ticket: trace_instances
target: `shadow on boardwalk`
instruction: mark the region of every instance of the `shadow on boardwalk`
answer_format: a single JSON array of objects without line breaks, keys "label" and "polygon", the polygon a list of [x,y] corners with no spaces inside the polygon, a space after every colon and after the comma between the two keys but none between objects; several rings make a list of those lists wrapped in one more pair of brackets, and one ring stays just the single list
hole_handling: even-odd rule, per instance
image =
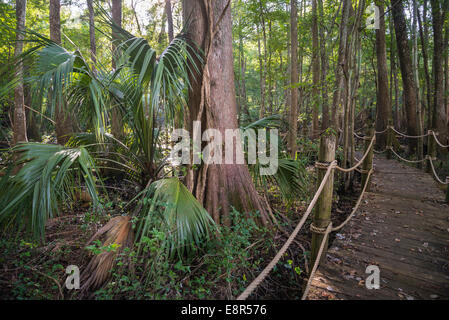
[{"label": "shadow on boardwalk", "polygon": [[[444,193],[433,180],[431,175],[393,160],[378,156],[374,160],[375,171],[372,182],[371,192],[366,194],[361,207],[353,218],[338,234],[312,281],[312,285],[308,299],[449,299],[449,207],[444,202]],[[380,270],[380,290],[365,288],[365,280],[368,275],[365,271],[368,265],[377,265]]]}]

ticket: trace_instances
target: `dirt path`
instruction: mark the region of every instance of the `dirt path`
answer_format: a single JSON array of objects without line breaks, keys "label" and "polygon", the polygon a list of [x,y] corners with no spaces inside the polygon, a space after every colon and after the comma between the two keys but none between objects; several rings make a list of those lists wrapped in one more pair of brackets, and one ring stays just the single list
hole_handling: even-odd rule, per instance
[{"label": "dirt path", "polygon": [[[427,173],[404,165],[394,160],[389,160],[379,156],[374,159],[375,171],[370,192],[366,194],[362,206],[353,218],[336,237],[325,259],[320,266],[313,281],[308,299],[449,299],[449,207],[444,203],[444,193]],[[378,265],[380,272],[380,289],[367,289],[365,285],[366,274],[365,270],[368,265]]]}]

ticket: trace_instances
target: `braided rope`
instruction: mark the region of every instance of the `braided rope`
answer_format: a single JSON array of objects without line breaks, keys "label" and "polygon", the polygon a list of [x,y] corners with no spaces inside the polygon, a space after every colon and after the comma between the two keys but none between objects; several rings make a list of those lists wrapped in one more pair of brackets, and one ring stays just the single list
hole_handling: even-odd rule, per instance
[{"label": "braided rope", "polygon": [[319,249],[313,268],[310,275],[305,289],[301,301],[306,299],[310,289],[311,283],[313,279],[324,251],[324,247],[326,243],[329,236],[330,232],[336,231],[340,229],[347,224],[359,208],[362,199],[366,191],[370,177],[373,172],[373,169],[371,169],[368,174],[365,184],[361,193],[351,213],[346,220],[336,227],[332,227],[332,222],[325,228],[321,228],[317,227],[312,224],[310,226],[311,230],[317,233],[324,234],[324,236]]},{"label": "braided rope", "polygon": [[331,173],[336,165],[336,159],[330,163],[318,189],[308,207],[306,211],[301,219],[290,236],[272,260],[265,268],[250,284],[244,291],[241,295],[237,297],[237,300],[246,300],[248,297],[258,286],[267,276],[281,258],[292,242],[304,224],[306,220],[310,214],[318,199]]},{"label": "braided rope", "polygon": [[394,155],[395,155],[400,159],[406,162],[411,163],[417,163],[422,162],[426,160],[426,158],[419,160],[409,160],[402,157],[398,154],[396,153],[392,147],[388,147],[388,149],[390,149]]},{"label": "braided rope", "polygon": [[305,300],[307,297],[308,293],[310,289],[311,283],[319,264],[322,255],[324,251],[324,247],[327,242],[329,235],[332,230],[332,223],[329,223],[329,224],[325,230],[323,239],[322,240],[314,265],[312,269],[305,289],[302,297],[301,300]]},{"label": "braided rope", "polygon": [[374,149],[373,150],[374,152],[378,154],[381,154],[387,151],[387,149],[385,149],[382,151],[378,151]]},{"label": "braided rope", "polygon": [[443,145],[438,139],[434,131],[431,131],[433,136],[437,143],[439,145],[443,148],[448,148],[449,146],[449,145]]},{"label": "braided rope", "polygon": [[366,191],[367,187],[369,183],[370,176],[372,175],[373,171],[373,169],[369,170],[365,183],[365,184],[359,197],[353,209],[350,214],[339,226],[332,228],[332,231],[336,231],[340,229],[348,223],[355,213],[359,208],[361,204],[362,199]]},{"label": "braided rope", "polygon": [[310,231],[314,233],[320,234],[324,234],[326,233],[326,229],[324,226],[323,228],[315,226],[313,222],[310,225]]},{"label": "braided rope", "polygon": [[365,153],[358,163],[353,166],[354,167],[348,168],[346,169],[338,166],[334,167],[340,171],[345,172],[350,172],[354,170],[360,166],[363,162],[369,153],[371,148],[372,148],[375,140],[375,135],[372,136],[370,144],[368,147]]},{"label": "braided rope", "polygon": [[433,159],[429,156],[427,154],[426,159],[428,159],[429,160],[433,173],[435,177],[438,182],[444,185],[449,184],[449,180],[447,176],[446,178],[446,182],[443,182],[438,176],[434,167],[433,162],[434,159]]},{"label": "braided rope", "polygon": [[389,131],[389,126],[387,126],[384,130],[380,131],[375,131],[376,134],[381,134],[387,131],[388,129]]},{"label": "braided rope", "polygon": [[431,134],[431,130],[429,130],[426,134],[417,136],[413,136],[407,135],[396,130],[393,126],[389,126],[389,128],[390,128],[395,132],[400,135],[407,138],[420,138],[428,136]]},{"label": "braided rope", "polygon": [[353,132],[353,133],[356,137],[360,139],[364,139],[366,137],[358,135],[356,132]]}]

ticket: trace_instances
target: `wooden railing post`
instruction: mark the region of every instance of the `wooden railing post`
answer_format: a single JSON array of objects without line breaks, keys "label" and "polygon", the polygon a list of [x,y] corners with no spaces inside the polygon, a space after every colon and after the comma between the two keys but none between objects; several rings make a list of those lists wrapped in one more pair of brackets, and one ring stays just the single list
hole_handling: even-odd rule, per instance
[{"label": "wooden railing post", "polygon": [[386,155],[387,159],[391,159],[392,158],[392,154],[391,149],[393,145],[393,135],[394,133],[392,129],[391,130],[392,124],[392,122],[390,118],[388,123],[387,138],[387,147]]},{"label": "wooden railing post", "polygon": [[[331,213],[333,193],[334,176],[334,172],[332,172],[324,186],[315,207],[312,225],[322,230],[326,229],[331,221]],[[327,135],[323,134],[320,140],[320,147],[318,161],[324,164],[329,164],[335,160],[336,137],[332,134]],[[314,232],[312,227],[311,256],[310,266],[313,267],[321,244],[325,234],[318,232]],[[317,174],[317,184],[319,186],[327,170],[324,166],[316,166]],[[325,252],[327,248],[327,244],[326,243],[322,257],[326,257]]]},{"label": "wooden railing post", "polygon": [[[374,129],[371,125],[367,130],[367,133],[365,142],[364,155],[367,151],[368,153],[362,164],[362,171],[361,186],[363,187],[365,184],[368,178],[368,174],[371,169],[372,169],[373,157],[373,147],[368,151],[369,146],[370,148],[371,142],[371,138],[372,140],[374,134]],[[366,190],[369,191],[370,187],[370,181],[367,181],[368,185]]]}]

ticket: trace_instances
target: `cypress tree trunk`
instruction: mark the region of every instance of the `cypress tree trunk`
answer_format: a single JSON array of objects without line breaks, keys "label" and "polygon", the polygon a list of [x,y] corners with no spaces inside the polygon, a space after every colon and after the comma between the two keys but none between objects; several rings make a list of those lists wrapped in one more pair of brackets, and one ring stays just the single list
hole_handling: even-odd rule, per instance
[{"label": "cypress tree trunk", "polygon": [[349,11],[351,4],[351,0],[343,0],[342,15],[340,25],[339,45],[338,54],[338,60],[337,65],[335,68],[335,83],[333,99],[332,108],[332,126],[337,129],[340,129],[338,113],[341,113],[342,106],[341,102],[344,89],[344,82],[343,69],[346,63],[346,48],[348,33],[348,23]]},{"label": "cypress tree trunk", "polygon": [[[447,139],[448,135],[446,121],[446,114],[444,102],[443,83],[443,52],[444,48],[443,35],[443,26],[445,19],[448,5],[448,1],[431,0],[432,21],[434,40],[433,65],[434,86],[433,95],[433,111],[432,126],[434,130],[438,131],[439,135],[439,139],[443,144],[447,144]],[[439,148],[441,153],[444,149]]]},{"label": "cypress tree trunk", "polygon": [[[406,117],[407,135],[418,136],[417,110],[415,94],[416,92],[416,85],[413,77],[412,64],[407,36],[406,24],[402,0],[398,0],[392,8],[397,45],[404,92],[404,101]],[[409,153],[415,152],[417,147],[417,139],[408,139],[409,143]]]},{"label": "cypress tree trunk", "polygon": [[317,0],[312,0],[312,65],[313,83],[312,94],[313,98],[312,103],[313,108],[312,131],[312,138],[316,137],[319,129],[318,116],[320,101],[319,94],[320,72],[319,52],[318,43],[318,25],[317,4]]},{"label": "cypress tree trunk", "polygon": [[[381,131],[385,130],[391,117],[391,107],[389,94],[388,81],[387,59],[386,55],[385,30],[384,7],[380,1],[376,1],[376,4],[379,8],[379,29],[376,30],[376,48],[378,76],[377,97],[377,106],[376,129],[377,131]],[[388,132],[385,132],[376,136],[376,145],[379,150],[384,150],[386,146],[387,136]]]},{"label": "cypress tree trunk", "polygon": [[[72,132],[73,134],[73,126],[71,117],[69,113],[65,108],[65,101],[63,97],[62,101],[56,101],[55,110],[55,128],[57,140],[58,144],[64,145],[69,139]],[[61,44],[61,36],[60,13],[60,0],[50,0],[50,39],[59,44]]]},{"label": "cypress tree trunk", "polygon": [[[290,20],[291,24],[290,26],[291,30],[291,75],[290,85],[293,86],[298,82],[298,68],[297,51],[298,45],[297,40],[298,36],[297,31],[297,7],[296,0],[291,1]],[[288,143],[288,147],[290,155],[294,157],[297,150],[296,138],[297,132],[297,119],[298,97],[298,89],[295,87],[291,87],[290,107],[289,122]]]},{"label": "cypress tree trunk", "polygon": [[[123,136],[123,124],[121,120],[121,112],[117,106],[112,109],[111,115],[111,131],[113,135],[116,139],[121,140]],[[122,23],[122,0],[112,0],[112,18],[115,23],[116,24],[121,27]],[[113,42],[112,46],[112,50],[114,53],[116,48],[114,42],[118,37],[113,30],[112,32],[112,38]],[[116,65],[115,57],[113,55],[112,62],[112,68],[115,69]]]},{"label": "cypress tree trunk", "polygon": [[[20,80],[14,90],[14,100],[15,104],[14,113],[13,138],[13,144],[15,145],[19,142],[27,142],[26,120],[26,116],[24,104],[23,70],[23,65],[20,63],[16,65],[15,72],[15,76],[21,79]],[[17,21],[16,28],[16,41],[14,55],[16,57],[21,56],[23,49],[23,43],[24,35],[20,32],[25,29],[26,11],[26,0],[16,0],[16,17]]]},{"label": "cypress tree trunk", "polygon": [[87,0],[87,4],[89,13],[89,29],[90,43],[91,59],[94,64],[96,64],[96,47],[95,30],[94,17],[93,0]]},{"label": "cypress tree trunk", "polygon": [[169,42],[170,42],[174,39],[173,20],[172,14],[171,1],[169,0],[165,0],[165,11],[167,19],[168,28],[168,32]]},{"label": "cypress tree trunk", "polygon": [[[329,65],[327,57],[326,48],[326,42],[325,44],[326,39],[324,31],[324,27],[320,24],[319,30],[320,36],[320,44],[321,66],[321,76],[320,80],[322,101],[322,120],[321,129],[322,131],[326,130],[329,126],[330,119],[329,110],[328,99],[327,76],[327,72]],[[318,0],[319,12],[321,23],[324,23],[324,18],[323,5],[322,0]]]},{"label": "cypress tree trunk", "polygon": [[[219,130],[223,136],[226,129],[238,129],[236,106],[233,63],[231,14],[230,9],[230,1],[226,0],[205,1],[199,0],[183,0],[183,15],[188,27],[189,38],[205,52],[207,63],[201,69],[200,73],[191,74],[191,87],[189,91],[189,131],[193,133],[192,121],[201,119],[202,131],[212,127]],[[202,164],[198,171],[190,170],[186,178],[188,187],[208,211],[216,222],[226,224],[230,223],[229,213],[232,206],[242,212],[259,211],[259,216],[262,223],[268,223],[268,218],[266,210],[255,188],[247,166],[243,164]],[[234,151],[238,152],[243,146],[236,142]],[[211,43],[211,37],[213,30],[217,31]]]}]

